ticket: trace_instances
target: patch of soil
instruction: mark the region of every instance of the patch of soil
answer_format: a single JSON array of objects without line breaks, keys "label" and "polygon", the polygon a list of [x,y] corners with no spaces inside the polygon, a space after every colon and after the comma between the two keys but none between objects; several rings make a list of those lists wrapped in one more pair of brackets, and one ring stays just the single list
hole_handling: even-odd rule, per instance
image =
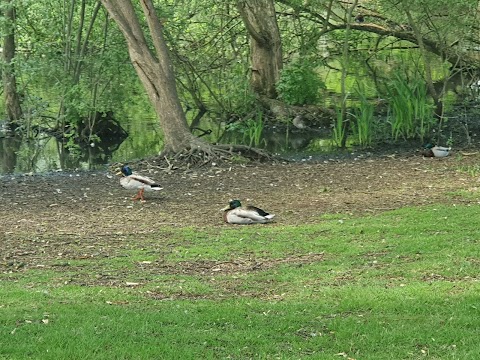
[{"label": "patch of soil", "polygon": [[[44,266],[49,261],[60,267],[70,259],[98,259],[120,255],[132,240],[148,239],[152,232],[162,232],[168,237],[168,227],[216,228],[235,226],[223,223],[221,210],[231,198],[238,198],[245,204],[254,204],[276,215],[274,223],[254,226],[279,226],[321,222],[323,214],[358,215],[373,214],[408,206],[442,203],[456,204],[465,203],[479,204],[474,195],[477,190],[480,153],[463,154],[458,153],[446,158],[424,158],[418,154],[364,155],[347,159],[324,159],[314,162],[258,164],[244,166],[240,165],[194,170],[165,172],[156,167],[144,168],[142,173],[155,179],[165,190],[146,194],[146,203],[132,202],[133,194],[120,186],[118,177],[109,172],[58,173],[43,175],[12,175],[0,177],[0,267],[7,271],[25,266]],[[259,265],[249,260],[238,260],[231,263],[185,263],[174,269],[164,269],[173,273],[202,273],[252,271],[259,266],[264,268],[273,265],[264,263]],[[304,262],[310,259],[288,258],[275,261]],[[473,196],[463,196],[459,193],[471,192]]]}]

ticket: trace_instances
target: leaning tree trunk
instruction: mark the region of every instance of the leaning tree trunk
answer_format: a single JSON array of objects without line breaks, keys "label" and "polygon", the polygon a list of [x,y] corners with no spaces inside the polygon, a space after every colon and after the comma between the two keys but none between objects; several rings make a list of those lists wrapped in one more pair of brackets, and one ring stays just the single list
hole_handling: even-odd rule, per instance
[{"label": "leaning tree trunk", "polygon": [[150,49],[131,0],[102,0],[102,3],[121,30],[126,40],[131,61],[140,79],[159,118],[164,135],[164,152],[171,152],[178,153],[202,142],[191,134],[177,92],[173,67],[164,38],[161,24],[151,0],[140,0],[141,6],[146,19],[154,48]]},{"label": "leaning tree trunk", "polygon": [[[191,165],[198,166],[223,159],[227,159],[241,152],[246,158],[269,159],[269,155],[260,150],[240,145],[212,145],[199,138],[192,135],[187,123],[185,114],[181,106],[177,91],[173,65],[170,59],[169,50],[165,42],[161,24],[155,10],[152,0],[140,0],[141,7],[147,24],[153,48],[150,48],[131,0],[100,0],[110,15],[118,25],[126,40],[131,61],[146,91],[159,119],[164,136],[164,148],[160,157],[170,155],[174,159],[189,166]],[[167,160],[170,168],[172,164]]]},{"label": "leaning tree trunk", "polygon": [[251,82],[252,88],[256,94],[272,99],[276,99],[277,94],[275,86],[278,81],[282,67],[282,46],[279,28],[277,23],[274,2],[273,0],[238,0],[237,5],[241,16],[250,36],[251,60]]},{"label": "leaning tree trunk", "polygon": [[21,105],[20,97],[17,90],[16,79],[14,68],[15,46],[15,33],[14,29],[15,15],[15,9],[10,0],[4,0],[5,5],[4,10],[4,15],[6,22],[4,26],[4,38],[3,55],[4,65],[2,73],[2,77],[4,90],[5,106],[9,125],[14,128],[18,126],[18,122],[23,116]]}]

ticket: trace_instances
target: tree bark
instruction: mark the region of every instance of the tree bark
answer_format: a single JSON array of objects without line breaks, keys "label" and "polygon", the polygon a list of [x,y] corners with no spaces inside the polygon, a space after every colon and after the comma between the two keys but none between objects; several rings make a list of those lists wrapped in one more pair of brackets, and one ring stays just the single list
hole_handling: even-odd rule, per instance
[{"label": "tree bark", "polygon": [[282,67],[282,46],[279,28],[276,19],[276,14],[273,0],[238,0],[237,7],[244,23],[250,36],[251,62],[251,86],[255,93],[273,99],[277,97],[276,87]]},{"label": "tree bark", "polygon": [[341,106],[341,110],[342,128],[340,133],[342,134],[340,141],[340,148],[346,148],[347,140],[348,133],[350,128],[350,120],[347,115],[347,103],[348,95],[346,87],[346,79],[348,72],[350,64],[350,59],[349,40],[351,28],[350,27],[353,12],[357,5],[358,0],[354,0],[351,6],[347,8],[346,18],[346,22],[347,26],[345,31],[343,45],[342,53],[341,76],[341,93],[342,99]]},{"label": "tree bark", "polygon": [[4,27],[4,36],[3,55],[4,65],[2,73],[2,77],[4,89],[5,106],[9,124],[14,128],[18,126],[19,121],[23,115],[20,97],[17,90],[16,78],[14,64],[14,59],[16,50],[15,39],[15,9],[11,1],[12,0],[4,0],[5,6],[4,15],[6,20],[6,24]]},{"label": "tree bark", "polygon": [[149,46],[146,35],[141,26],[131,0],[101,0],[103,5],[119,27],[126,40],[131,61],[138,75],[159,118],[164,135],[164,152],[178,153],[193,147],[200,147],[204,142],[192,135],[189,129],[177,92],[174,71],[169,52],[163,35],[162,26],[156,13],[152,0],[141,0],[140,4],[147,23],[153,47]]},{"label": "tree bark", "polygon": [[[228,159],[240,153],[248,158],[261,159],[271,159],[269,155],[261,150],[239,145],[212,145],[192,134],[188,126],[185,114],[181,106],[177,91],[175,75],[168,48],[163,35],[162,25],[151,0],[139,0],[148,28],[148,33],[142,29],[131,0],[101,0],[103,5],[119,27],[126,40],[131,61],[140,79],[159,118],[164,137],[164,148],[159,158],[165,157],[169,170],[176,166],[167,159],[170,155],[176,162],[188,166],[199,166],[216,161]],[[147,42],[146,35],[150,35],[150,43]]]}]

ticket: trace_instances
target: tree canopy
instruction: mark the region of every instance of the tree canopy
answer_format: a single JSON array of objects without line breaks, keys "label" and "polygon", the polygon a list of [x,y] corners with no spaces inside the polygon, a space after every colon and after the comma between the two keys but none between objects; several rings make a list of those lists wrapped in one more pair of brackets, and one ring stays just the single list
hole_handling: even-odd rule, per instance
[{"label": "tree canopy", "polygon": [[[385,0],[352,2],[308,0],[239,0],[235,1],[201,0],[140,1],[48,0],[40,2],[28,0],[4,1],[2,5],[2,19],[5,31],[2,73],[4,96],[14,93],[19,96],[24,123],[63,133],[76,129],[75,137],[82,136],[88,141],[94,141],[98,119],[112,111],[120,121],[127,121],[133,104],[148,104],[146,108],[158,114],[165,137],[165,147],[177,151],[180,144],[198,144],[192,135],[205,124],[219,128],[200,140],[199,144],[219,142],[231,125],[248,124],[246,120],[258,118],[280,124],[291,123],[300,116],[310,125],[332,126],[340,139],[349,134],[356,136],[356,142],[367,145],[376,139],[361,139],[360,132],[364,113],[389,111],[391,131],[379,131],[375,138],[424,138],[443,121],[451,103],[449,90],[463,91],[478,80],[480,41],[478,19],[479,1],[465,0],[452,3],[446,0],[398,1]],[[158,68],[142,67],[140,58],[145,59],[153,55]],[[16,46],[14,59],[4,57],[13,38]],[[119,10],[128,5],[129,14],[137,20],[133,26]],[[338,119],[344,124],[351,123],[351,127],[340,129]],[[11,81],[14,74],[16,88],[7,88]],[[175,111],[165,111],[167,102]],[[158,99],[167,101],[158,108]],[[14,6],[16,17],[8,12]],[[405,99],[404,105],[397,102],[399,98]],[[1,106],[9,108],[6,100]]]}]

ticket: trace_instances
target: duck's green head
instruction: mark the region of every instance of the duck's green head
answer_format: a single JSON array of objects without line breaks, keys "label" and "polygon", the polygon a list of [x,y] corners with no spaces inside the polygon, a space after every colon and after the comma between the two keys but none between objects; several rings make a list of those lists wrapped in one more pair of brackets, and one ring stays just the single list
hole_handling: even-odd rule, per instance
[{"label": "duck's green head", "polygon": [[132,171],[130,167],[128,165],[124,165],[121,169],[121,171],[124,176],[128,176],[132,175]]},{"label": "duck's green head", "polygon": [[116,175],[121,176],[127,176],[132,175],[132,171],[130,167],[127,165],[125,165],[120,168],[116,168]]},{"label": "duck's green head", "polygon": [[224,211],[226,211],[231,210],[236,208],[241,207],[241,203],[240,201],[235,199],[236,200],[230,200],[228,206],[222,209]]},{"label": "duck's green head", "polygon": [[241,207],[241,202],[237,199],[233,199],[235,200],[230,200],[229,204],[231,209],[235,209],[236,208]]}]

